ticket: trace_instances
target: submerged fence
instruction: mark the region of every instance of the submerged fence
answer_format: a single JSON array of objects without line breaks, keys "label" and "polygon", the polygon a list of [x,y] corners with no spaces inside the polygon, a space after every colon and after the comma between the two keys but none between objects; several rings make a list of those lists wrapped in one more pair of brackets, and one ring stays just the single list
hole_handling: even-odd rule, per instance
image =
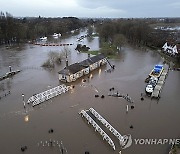
[{"label": "submerged fence", "polygon": [[69,91],[70,87],[63,84],[64,85],[60,85],[58,86],[43,92],[32,96],[28,99],[27,103],[30,104],[28,103],[32,103],[32,106],[35,106],[54,97],[62,94],[63,93],[67,93],[65,92]]},{"label": "submerged fence", "polygon": [[107,135],[95,121],[86,113],[87,112],[83,110],[78,114],[81,114],[82,117],[85,117],[88,122],[89,125],[89,123],[96,129],[94,130],[99,132],[99,133],[103,138],[104,141],[105,139],[108,143],[113,149],[114,151],[115,149],[115,145],[111,138]]},{"label": "submerged fence", "polygon": [[117,138],[118,138],[119,141],[121,146],[124,144],[124,136],[123,136],[114,128],[104,119],[101,115],[92,108],[90,108],[89,110],[103,125]]}]

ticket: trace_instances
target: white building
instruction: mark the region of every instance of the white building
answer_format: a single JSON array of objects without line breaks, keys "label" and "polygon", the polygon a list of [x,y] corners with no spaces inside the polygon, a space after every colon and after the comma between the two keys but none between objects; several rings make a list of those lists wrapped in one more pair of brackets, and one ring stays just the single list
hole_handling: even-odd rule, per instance
[{"label": "white building", "polygon": [[173,44],[169,44],[171,43],[166,42],[163,46],[162,48],[164,52],[170,55],[175,56],[179,54],[180,53],[180,49],[179,45]]},{"label": "white building", "polygon": [[93,57],[89,57],[89,58],[81,62],[72,64],[72,65],[67,66],[62,70],[59,72],[58,71],[59,75],[59,80],[65,82],[71,82],[76,81],[76,80],[84,75],[86,75],[90,73],[92,71],[98,68],[107,63],[106,58],[103,54],[99,54],[99,55]]}]

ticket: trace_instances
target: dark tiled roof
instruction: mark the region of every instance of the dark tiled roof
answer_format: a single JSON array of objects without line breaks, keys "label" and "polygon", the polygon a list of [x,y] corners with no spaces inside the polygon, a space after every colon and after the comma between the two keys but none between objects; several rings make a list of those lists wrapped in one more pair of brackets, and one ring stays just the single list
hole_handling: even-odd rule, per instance
[{"label": "dark tiled roof", "polygon": [[90,67],[88,66],[94,63],[99,61],[100,60],[105,58],[106,57],[102,54],[99,54],[99,55],[92,57],[89,58],[81,62],[72,64],[73,65],[68,65],[70,66],[66,67],[62,70],[57,73],[62,74],[67,74],[65,75],[75,74],[75,73],[80,71],[85,68]]},{"label": "dark tiled roof", "polygon": [[68,66],[63,69],[64,70],[59,71],[59,74],[64,74],[68,75],[73,74],[82,70],[84,67],[79,65],[79,63],[75,63],[73,64]]},{"label": "dark tiled roof", "polygon": [[102,54],[99,54],[99,55],[92,57],[89,58],[79,63],[81,65],[85,67],[87,67],[92,64],[99,61],[100,60],[105,58],[106,57]]},{"label": "dark tiled roof", "polygon": [[90,58],[94,63],[99,61],[100,60],[104,59],[105,58],[104,54],[100,54],[96,56]]}]

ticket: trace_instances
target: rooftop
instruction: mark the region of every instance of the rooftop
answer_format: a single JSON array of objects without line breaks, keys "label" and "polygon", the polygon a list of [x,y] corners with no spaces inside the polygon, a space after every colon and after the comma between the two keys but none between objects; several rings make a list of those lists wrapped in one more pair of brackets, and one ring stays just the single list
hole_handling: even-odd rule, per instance
[{"label": "rooftop", "polygon": [[75,63],[66,67],[62,70],[57,73],[62,74],[68,75],[72,74],[76,74],[75,73],[80,71],[85,68],[90,67],[88,66],[94,63],[105,58],[104,54],[99,54],[99,55],[92,57],[89,58],[82,61],[78,63]]}]

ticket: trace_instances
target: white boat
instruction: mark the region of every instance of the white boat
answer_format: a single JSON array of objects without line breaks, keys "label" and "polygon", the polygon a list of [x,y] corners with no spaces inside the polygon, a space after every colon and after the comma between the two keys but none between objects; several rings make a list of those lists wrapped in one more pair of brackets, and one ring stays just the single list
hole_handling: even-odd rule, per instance
[{"label": "white boat", "polygon": [[59,34],[55,33],[53,35],[54,38],[58,38],[62,36],[61,35],[59,32]]},{"label": "white boat", "polygon": [[47,37],[40,37],[40,40],[43,41],[47,41]]},{"label": "white boat", "polygon": [[151,94],[153,91],[154,90],[153,85],[148,84],[145,89],[145,90],[147,94]]}]

